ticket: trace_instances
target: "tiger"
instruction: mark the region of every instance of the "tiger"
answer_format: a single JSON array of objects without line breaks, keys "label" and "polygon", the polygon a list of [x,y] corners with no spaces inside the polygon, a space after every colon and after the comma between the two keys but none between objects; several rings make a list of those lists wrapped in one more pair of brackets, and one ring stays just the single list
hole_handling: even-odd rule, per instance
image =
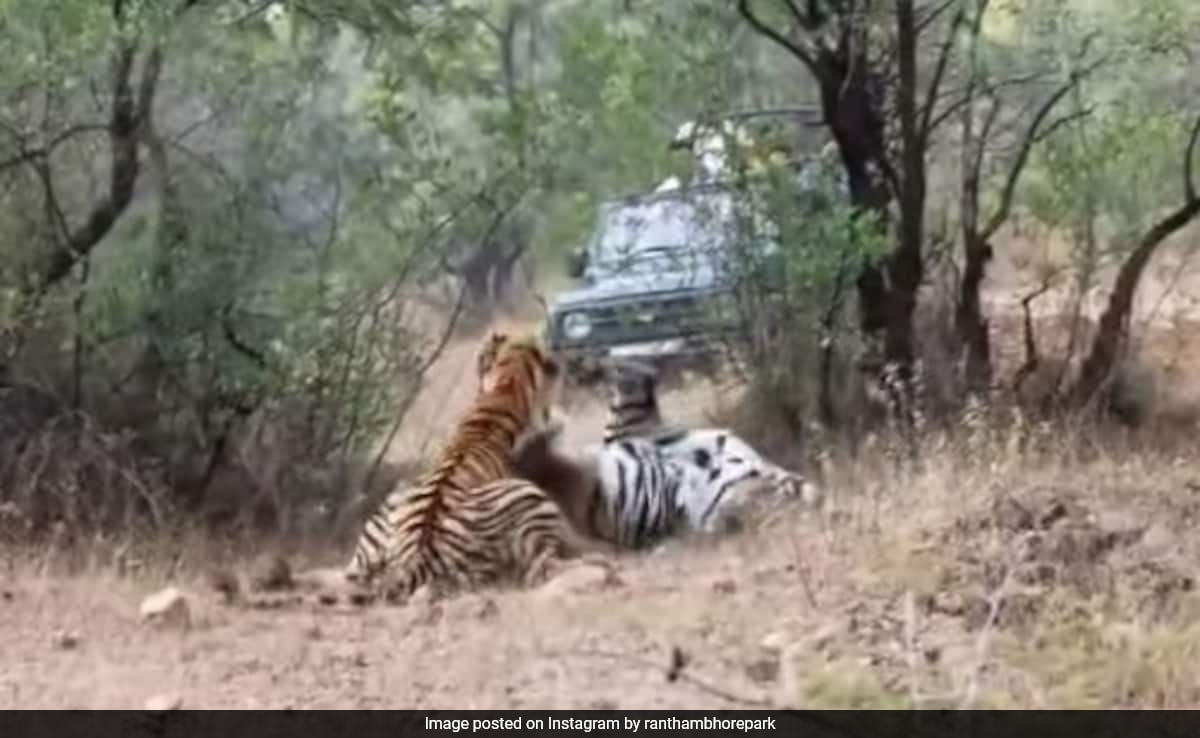
[{"label": "tiger", "polygon": [[493,331],[476,356],[480,379],[473,404],[438,454],[432,469],[412,487],[394,490],[366,522],[343,576],[353,584],[373,587],[389,601],[404,600],[426,585],[480,585],[498,581],[510,575],[528,587],[545,580],[566,560],[583,556],[593,563],[608,565],[607,558],[583,550],[589,546],[575,534],[559,506],[537,484],[514,476],[511,457],[514,446],[531,428],[542,429],[552,418],[551,409],[561,388],[562,371],[557,361],[542,351],[535,340],[511,338],[506,334]]},{"label": "tiger", "polygon": [[561,426],[532,436],[514,453],[515,473],[547,491],[560,507],[574,528],[591,538],[626,549],[647,548],[685,527],[687,520],[680,506],[684,487],[702,481],[685,466],[665,458],[652,443],[637,439],[586,448],[579,454],[566,454],[554,448]]},{"label": "tiger", "polygon": [[[725,430],[700,431],[660,430],[653,376],[633,376],[610,373],[610,416],[603,441],[568,455],[553,448],[562,428],[561,423],[525,440],[514,455],[516,471],[550,493],[565,511],[572,524],[589,535],[624,548],[648,548],[679,532],[690,531],[709,533],[729,532],[742,526],[743,506],[750,501],[751,492],[739,486],[744,481],[763,477],[788,494],[793,486],[804,492],[804,479],[763,461],[745,442]],[[636,407],[651,408],[652,421],[636,417]],[[628,429],[638,426],[641,436]]]},{"label": "tiger", "polygon": [[657,399],[655,371],[652,367],[632,359],[626,359],[619,363],[613,362],[603,366],[607,384],[608,415],[604,428],[603,439],[604,443],[633,436],[648,437],[663,433],[667,428],[662,416]]},{"label": "tiger", "polygon": [[633,360],[625,359],[620,361],[610,361],[604,369],[608,378],[608,416],[604,429],[605,443],[636,437],[649,439],[669,458],[688,461],[705,470],[710,483],[718,487],[699,496],[713,505],[717,505],[732,487],[750,479],[760,480],[782,498],[800,498],[813,505],[821,495],[820,490],[801,475],[767,461],[748,443],[726,428],[686,428],[664,424],[657,397],[657,373],[654,368]]}]

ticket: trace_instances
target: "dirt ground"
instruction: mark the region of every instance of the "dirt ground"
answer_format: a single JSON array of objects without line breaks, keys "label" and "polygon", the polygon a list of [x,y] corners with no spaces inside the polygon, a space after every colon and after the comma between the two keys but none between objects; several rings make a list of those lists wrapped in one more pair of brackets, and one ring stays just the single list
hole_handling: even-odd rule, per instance
[{"label": "dirt ground", "polygon": [[[720,540],[676,540],[650,554],[624,554],[615,583],[581,569],[535,591],[483,591],[440,601],[360,609],[314,605],[257,611],[222,603],[200,571],[122,576],[109,566],[70,576],[44,573],[35,551],[0,559],[0,708],[142,708],[150,700],[192,708],[502,708],[983,707],[1200,707],[1200,599],[1195,588],[1200,546],[1192,532],[1200,515],[1200,473],[1195,446],[1170,453],[1085,443],[1042,428],[1021,426],[933,444],[920,469],[844,468],[827,479],[828,506],[819,511],[773,510],[751,529]],[[389,455],[395,461],[422,457],[461,407],[475,343],[452,345]],[[182,589],[189,607],[186,622],[148,624],[138,615],[142,599],[169,583]],[[1184,376],[1198,345],[1191,324],[1175,322],[1157,335],[1165,365]],[[600,433],[600,400],[576,393],[566,442],[590,441]],[[713,386],[667,397],[668,411],[684,422],[700,422],[716,398]],[[1015,284],[993,288],[992,306],[1010,306],[993,326],[1013,333]],[[336,567],[347,552],[334,552],[319,563]]]},{"label": "dirt ground", "polygon": [[438,601],[351,609],[313,605],[276,610],[249,610],[223,604],[201,577],[176,577],[191,606],[188,621],[142,623],[138,603],[164,582],[118,577],[108,570],[75,577],[42,577],[13,565],[0,593],[0,632],[4,632],[0,708],[141,708],[154,697],[192,708],[726,708],[779,706],[838,707],[1194,707],[1200,704],[1200,677],[1195,670],[1200,603],[1194,585],[1200,550],[1191,532],[1200,513],[1200,476],[1192,460],[1110,454],[1085,462],[1015,453],[966,467],[944,456],[896,487],[836,496],[823,512],[775,511],[755,530],[719,541],[677,541],[652,554],[622,556],[616,582],[605,582],[581,568],[533,591],[487,591]]}]

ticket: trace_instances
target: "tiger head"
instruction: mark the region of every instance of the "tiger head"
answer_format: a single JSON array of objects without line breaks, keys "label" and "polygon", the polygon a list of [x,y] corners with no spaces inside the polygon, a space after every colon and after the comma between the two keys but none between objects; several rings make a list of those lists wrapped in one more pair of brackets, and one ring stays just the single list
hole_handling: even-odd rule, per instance
[{"label": "tiger head", "polygon": [[615,408],[633,406],[657,408],[657,390],[658,370],[654,366],[630,359],[609,360],[605,367],[607,382],[607,394],[610,408]]},{"label": "tiger head", "polygon": [[537,339],[532,337],[515,337],[499,332],[492,332],[484,342],[477,355],[477,372],[479,379],[479,391],[480,395],[517,394],[523,396],[529,407],[531,424],[543,429],[552,424],[553,408],[557,405],[562,386],[564,373],[558,360],[544,350]]}]

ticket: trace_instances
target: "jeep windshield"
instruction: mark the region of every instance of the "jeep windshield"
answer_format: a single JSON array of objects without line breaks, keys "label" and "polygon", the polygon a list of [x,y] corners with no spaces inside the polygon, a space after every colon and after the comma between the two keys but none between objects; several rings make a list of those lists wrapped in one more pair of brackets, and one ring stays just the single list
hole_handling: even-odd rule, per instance
[{"label": "jeep windshield", "polygon": [[719,255],[731,245],[731,200],[727,192],[701,196],[662,196],[630,203],[610,203],[601,209],[599,222],[589,245],[589,268],[594,278],[615,274],[640,274],[696,270],[706,266],[711,269],[719,268]]}]

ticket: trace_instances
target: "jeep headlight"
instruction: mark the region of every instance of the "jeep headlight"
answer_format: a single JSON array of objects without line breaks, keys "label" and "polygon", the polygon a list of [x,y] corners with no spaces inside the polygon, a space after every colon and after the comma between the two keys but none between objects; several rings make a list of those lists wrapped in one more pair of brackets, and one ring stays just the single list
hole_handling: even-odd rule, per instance
[{"label": "jeep headlight", "polygon": [[562,321],[562,329],[565,336],[569,339],[575,341],[581,340],[585,338],[590,334],[592,327],[590,318],[583,312],[575,312],[565,315]]}]

